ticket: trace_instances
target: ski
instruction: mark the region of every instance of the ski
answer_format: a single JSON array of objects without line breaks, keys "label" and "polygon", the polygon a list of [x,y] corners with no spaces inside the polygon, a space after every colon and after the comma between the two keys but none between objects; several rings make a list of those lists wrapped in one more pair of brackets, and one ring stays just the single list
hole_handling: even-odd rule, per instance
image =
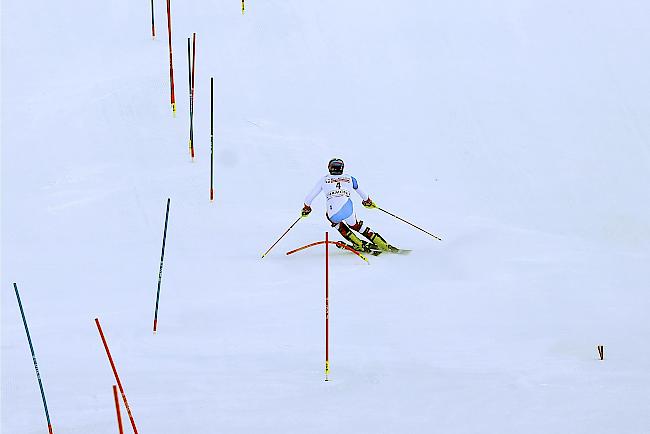
[{"label": "ski", "polygon": [[401,249],[391,246],[390,245],[390,250],[386,252],[394,254],[406,255],[410,254],[412,250],[408,249]]},{"label": "ski", "polygon": [[[337,242],[340,244],[348,246],[348,247],[358,251],[369,254],[373,256],[377,256],[383,253],[388,253],[404,255],[408,255],[412,250],[406,249],[401,249],[391,246],[389,250],[383,250],[379,248],[370,248],[366,250],[360,250],[356,247],[351,244],[341,242]],[[343,248],[341,245],[336,247]]]},{"label": "ski", "polygon": [[371,249],[361,250],[359,249],[355,246],[353,245],[339,241],[336,243],[336,247],[340,249],[352,250],[366,254],[372,255],[373,256],[377,256],[384,252],[385,251],[383,251],[379,249]]}]

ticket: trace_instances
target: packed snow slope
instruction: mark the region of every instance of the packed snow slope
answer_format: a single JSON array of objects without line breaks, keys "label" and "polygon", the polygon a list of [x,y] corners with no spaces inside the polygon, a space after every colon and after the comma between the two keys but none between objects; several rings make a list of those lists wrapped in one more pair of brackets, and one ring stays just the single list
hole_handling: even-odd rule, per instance
[{"label": "packed snow slope", "polygon": [[[140,433],[650,433],[650,88],[650,3],[646,1],[540,0],[449,1],[249,1],[242,17],[239,1],[172,1],[172,18],[177,118],[171,117],[165,2],[155,1],[157,39],[150,39],[150,2],[11,1],[2,4],[2,434],[45,433],[45,419],[33,365],[11,283],[18,282],[37,357],[55,433],[116,433],[111,385],[115,382],[93,319],[100,318]],[[335,234],[325,221],[322,196],[309,219],[302,219],[265,259],[259,257],[297,217],[304,197],[334,156],[344,158],[347,170],[380,206],[443,237],[442,243],[383,213],[356,205],[358,216],[397,246],[414,249],[410,256],[378,256],[367,265],[351,254],[335,250],[330,257],[331,382],[324,382],[324,250],[320,247],[286,257],[287,250]],[[196,160],[188,159],[187,38],[197,32],[195,124]],[[209,77],[215,77],[215,202],[209,202]],[[157,336],[152,327],[166,198],[171,202]],[[605,361],[596,360],[598,344],[605,345]]]}]

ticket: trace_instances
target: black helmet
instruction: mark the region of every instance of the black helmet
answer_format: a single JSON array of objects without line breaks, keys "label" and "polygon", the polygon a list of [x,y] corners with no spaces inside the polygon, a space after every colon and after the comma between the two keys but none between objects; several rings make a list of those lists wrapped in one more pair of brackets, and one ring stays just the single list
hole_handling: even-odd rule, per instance
[{"label": "black helmet", "polygon": [[338,158],[334,158],[329,161],[328,166],[328,170],[331,175],[341,175],[343,172],[344,167],[344,163],[342,159]]}]

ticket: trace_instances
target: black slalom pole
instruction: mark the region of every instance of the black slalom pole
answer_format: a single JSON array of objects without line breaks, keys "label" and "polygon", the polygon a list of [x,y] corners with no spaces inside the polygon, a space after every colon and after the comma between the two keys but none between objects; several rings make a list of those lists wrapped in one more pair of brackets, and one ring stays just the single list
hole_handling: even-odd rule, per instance
[{"label": "black slalom pole", "polygon": [[187,40],[188,58],[188,68],[189,90],[189,113],[190,119],[189,142],[189,149],[191,158],[194,159],[193,133],[193,103],[192,80],[192,60],[190,44],[190,39],[189,36]]},{"label": "black slalom pole", "polygon": [[23,322],[28,340],[29,345],[35,369],[37,378],[39,385],[44,407],[49,433],[53,434],[53,430],[51,424],[46,400],[41,378],[39,371],[34,349],[33,347],[24,312],[16,283],[13,283],[17,299]]},{"label": "black slalom pole", "polygon": [[157,294],[156,299],[154,319],[153,328],[153,332],[156,333],[157,331],[157,321],[161,283],[162,274],[165,249],[168,220],[170,204],[170,198],[168,198],[167,203],[164,230],[162,246],[162,250],[160,264],[158,279]]},{"label": "black slalom pole", "polygon": [[213,92],[213,79],[215,78],[211,77],[211,113],[210,136],[210,150],[211,154],[210,159],[210,200],[212,201],[214,200],[213,183],[213,157],[214,153],[213,144],[214,133],[213,129],[214,125],[213,118],[214,117],[213,112],[213,99],[214,101]]},{"label": "black slalom pole", "polygon": [[155,30],[154,11],[154,0],[151,0],[151,10],[152,28],[152,39],[155,39]]}]

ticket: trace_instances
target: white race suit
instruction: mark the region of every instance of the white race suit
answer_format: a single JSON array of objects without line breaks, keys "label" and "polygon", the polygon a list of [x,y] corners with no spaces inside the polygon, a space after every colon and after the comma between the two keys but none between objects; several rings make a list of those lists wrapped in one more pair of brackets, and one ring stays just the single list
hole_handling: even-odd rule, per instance
[{"label": "white race suit", "polygon": [[360,189],[357,180],[351,175],[341,174],[343,175],[326,175],[319,180],[305,199],[305,205],[310,206],[312,201],[323,191],[326,198],[327,215],[330,221],[335,224],[345,221],[348,225],[353,226],[357,223],[354,213],[353,204],[350,198],[353,190],[361,197],[364,201],[368,199],[368,195]]}]

